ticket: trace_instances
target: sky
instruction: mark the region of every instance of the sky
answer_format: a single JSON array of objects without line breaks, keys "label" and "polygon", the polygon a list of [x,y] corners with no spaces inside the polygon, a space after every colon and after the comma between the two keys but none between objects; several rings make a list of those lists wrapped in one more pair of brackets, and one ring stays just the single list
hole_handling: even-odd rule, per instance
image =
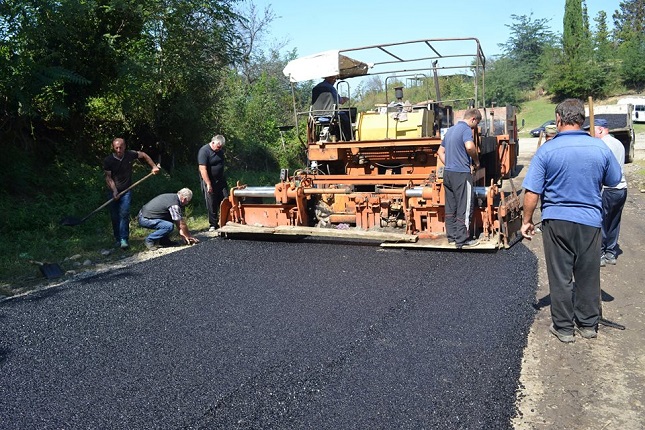
[{"label": "sky", "polygon": [[[378,44],[430,38],[449,38],[472,37],[478,38],[485,56],[489,57],[502,54],[498,44],[508,42],[510,29],[506,26],[514,23],[510,15],[532,15],[532,20],[547,18],[553,32],[561,34],[565,0],[547,0],[527,1],[491,0],[476,2],[465,0],[458,1],[418,0],[397,1],[393,0],[334,0],[318,1],[294,0],[251,0],[259,11],[270,5],[276,17],[269,28],[269,33],[264,43],[272,45],[272,41],[288,41],[283,52],[296,48],[299,57],[328,50],[360,47]],[[593,29],[594,19],[600,10],[606,11],[608,27],[613,28],[612,14],[619,8],[620,0],[586,0],[590,21]]]}]

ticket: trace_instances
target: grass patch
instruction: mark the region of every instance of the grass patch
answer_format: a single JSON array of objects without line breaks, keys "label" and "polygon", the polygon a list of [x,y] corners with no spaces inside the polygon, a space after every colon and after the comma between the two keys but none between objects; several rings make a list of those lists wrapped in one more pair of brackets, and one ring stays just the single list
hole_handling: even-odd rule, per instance
[{"label": "grass patch", "polygon": [[539,99],[528,101],[523,104],[520,111],[517,115],[517,120],[520,127],[520,137],[530,137],[529,132],[530,130],[540,126],[546,121],[555,118],[555,110],[556,104],[545,98],[539,98]]}]

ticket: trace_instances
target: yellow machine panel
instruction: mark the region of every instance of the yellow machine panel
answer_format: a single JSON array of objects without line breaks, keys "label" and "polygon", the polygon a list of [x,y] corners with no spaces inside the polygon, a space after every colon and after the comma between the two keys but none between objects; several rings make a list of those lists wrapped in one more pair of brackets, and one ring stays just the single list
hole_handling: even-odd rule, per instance
[{"label": "yellow machine panel", "polygon": [[407,112],[404,110],[400,111],[386,111],[383,109],[384,112],[362,112],[358,114],[356,136],[358,141],[414,138],[427,137],[432,134],[434,118],[434,112],[424,109],[417,109]]}]

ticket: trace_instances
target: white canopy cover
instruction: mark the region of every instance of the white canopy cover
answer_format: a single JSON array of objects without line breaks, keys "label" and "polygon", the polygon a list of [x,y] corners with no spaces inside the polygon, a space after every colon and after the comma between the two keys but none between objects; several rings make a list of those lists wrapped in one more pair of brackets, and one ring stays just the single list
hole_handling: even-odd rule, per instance
[{"label": "white canopy cover", "polygon": [[352,77],[366,75],[370,65],[350,58],[339,53],[339,50],[331,50],[300,58],[290,61],[283,70],[284,75],[288,77],[291,82],[299,82],[317,79],[321,79],[330,76],[337,76],[342,79]]}]

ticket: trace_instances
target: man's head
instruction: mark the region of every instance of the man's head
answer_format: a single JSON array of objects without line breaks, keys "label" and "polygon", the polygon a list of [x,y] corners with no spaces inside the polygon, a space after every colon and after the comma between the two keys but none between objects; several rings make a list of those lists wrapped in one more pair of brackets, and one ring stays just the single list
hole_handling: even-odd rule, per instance
[{"label": "man's head", "polygon": [[115,138],[112,143],[113,152],[118,158],[122,158],[124,154],[126,149],[126,145],[125,142],[123,138]]},{"label": "man's head", "polygon": [[467,123],[471,129],[475,129],[478,125],[482,119],[482,117],[481,113],[478,109],[472,108],[474,109],[469,109],[465,112],[463,117],[463,121]]},{"label": "man's head", "polygon": [[594,133],[596,137],[602,137],[608,134],[609,134],[608,125],[607,119],[599,118],[598,119],[594,119]]},{"label": "man's head", "polygon": [[337,81],[338,77],[336,76],[330,76],[322,78],[327,82],[333,85]]},{"label": "man's head", "polygon": [[215,151],[217,151],[223,148],[225,144],[225,137],[221,135],[217,135],[212,138],[212,139],[210,143],[211,148]]},{"label": "man's head", "polygon": [[556,118],[556,125],[559,131],[563,128],[566,127],[570,129],[580,129],[585,119],[585,111],[583,101],[576,99],[567,99],[556,106],[555,112]]},{"label": "man's head", "polygon": [[183,189],[179,190],[177,194],[180,200],[181,205],[184,206],[188,204],[192,199],[193,194],[191,190],[187,188],[181,188]]}]

